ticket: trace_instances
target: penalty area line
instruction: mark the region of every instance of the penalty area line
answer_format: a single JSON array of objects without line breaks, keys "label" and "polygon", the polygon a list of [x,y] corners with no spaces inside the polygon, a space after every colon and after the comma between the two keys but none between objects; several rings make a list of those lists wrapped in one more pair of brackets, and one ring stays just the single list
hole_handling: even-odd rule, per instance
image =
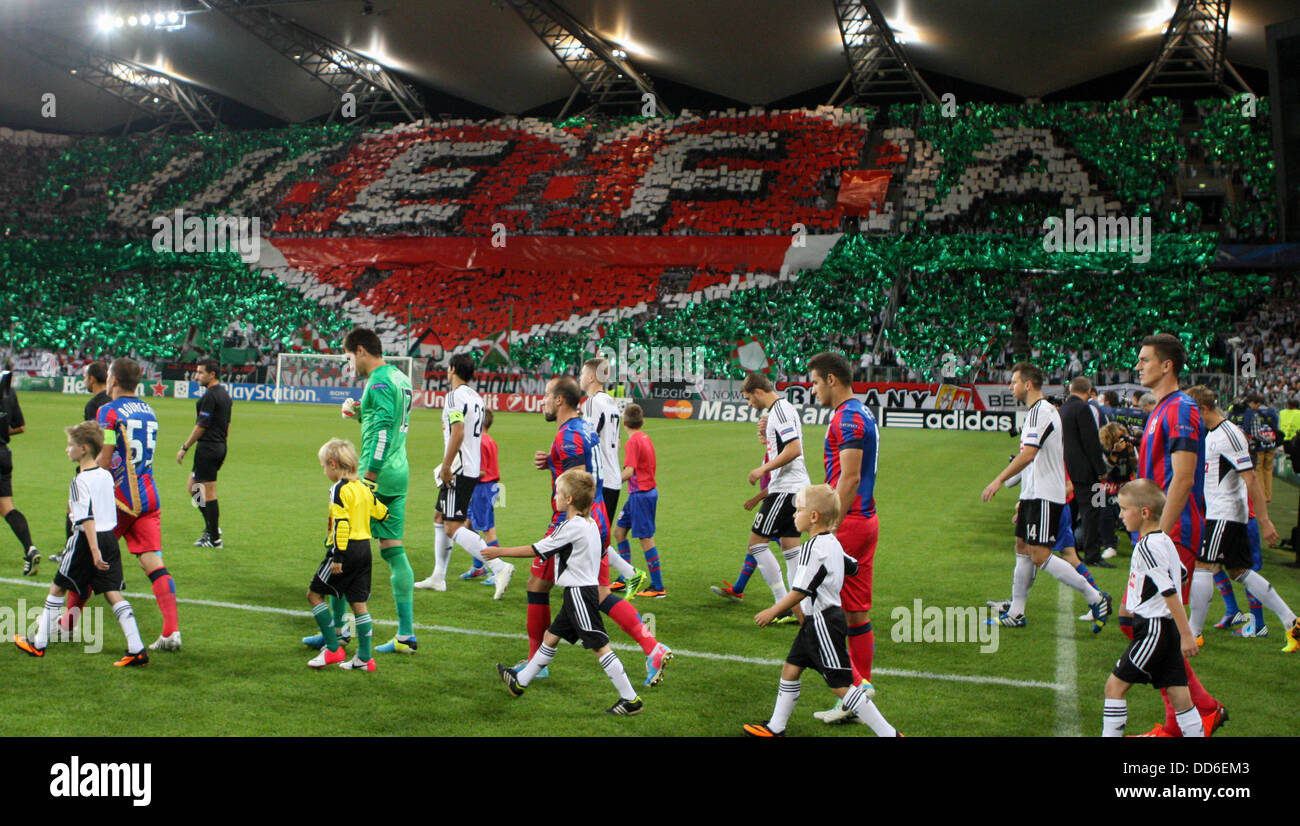
[{"label": "penalty area line", "polygon": [[[876,668],[872,675],[1026,688],[1048,689],[1060,692],[1064,687],[1058,683],[987,676],[936,673],[904,669]],[[177,598],[177,604],[295,617],[315,621],[311,611],[191,598]],[[674,655],[691,658],[731,662],[768,667],[776,667],[782,665],[782,660],[673,648]],[[500,632],[416,623],[414,629],[436,632],[505,639],[526,640],[527,634]],[[29,580],[0,578],[0,583],[33,588],[48,589],[48,585]],[[132,599],[156,601],[153,593],[122,591],[124,595]],[[611,647],[618,650],[641,653],[640,647],[632,644],[611,642]],[[373,619],[375,626],[397,626],[396,620]]]}]

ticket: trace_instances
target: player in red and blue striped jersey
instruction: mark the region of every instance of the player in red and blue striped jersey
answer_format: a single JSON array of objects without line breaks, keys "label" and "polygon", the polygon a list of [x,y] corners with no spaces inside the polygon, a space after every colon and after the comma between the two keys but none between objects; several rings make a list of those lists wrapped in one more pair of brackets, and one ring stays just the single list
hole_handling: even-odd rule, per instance
[{"label": "player in red and blue striped jersey", "polygon": [[[855,575],[845,577],[841,593],[841,603],[846,616],[848,647],[855,685],[870,681],[874,639],[869,613],[871,607],[873,565],[879,531],[874,498],[878,459],[878,429],[874,416],[853,395],[850,364],[842,354],[823,352],[810,359],[808,365],[818,403],[835,409],[825,436],[824,461],[827,484],[835,488],[840,498],[842,516],[835,533],[845,552],[857,562],[858,570]],[[838,707],[818,714],[824,722],[842,722],[852,716]]]},{"label": "player in red and blue striped jersey", "polygon": [[[555,509],[554,498],[557,478],[565,471],[577,466],[592,474],[600,488],[601,482],[595,433],[580,415],[581,391],[576,380],[568,376],[557,376],[548,382],[542,410],[547,421],[558,422],[559,428],[548,452],[537,451],[534,456],[534,467],[551,472],[553,515],[548,532],[552,532],[565,520],[565,513]],[[657,684],[661,678],[663,665],[672,658],[671,649],[658,643],[631,604],[610,593],[607,555],[602,555],[598,584],[600,600],[599,607],[641,646],[647,657],[647,685]],[[530,658],[535,654],[551,621],[549,593],[554,584],[554,556],[543,559],[540,555],[533,562],[527,587],[527,628]],[[607,550],[609,546],[609,521],[603,500],[598,498],[591,509],[591,518],[599,527],[602,545]]]},{"label": "player in red and blue striped jersey", "polygon": [[[1138,477],[1152,480],[1165,492],[1167,502],[1160,520],[1160,529],[1175,543],[1181,563],[1187,571],[1192,571],[1201,545],[1205,513],[1204,484],[1205,430],[1197,404],[1179,388],[1178,375],[1186,362],[1186,351],[1178,338],[1169,334],[1157,334],[1143,338],[1136,367],[1140,382],[1155,395],[1157,402],[1147,421],[1138,450]],[[1186,671],[1192,699],[1202,717],[1206,736],[1211,735],[1227,717],[1225,708],[1201,685],[1188,663]],[[1151,736],[1182,736],[1173,709],[1163,691],[1167,721],[1151,730]],[[1121,628],[1130,634],[1131,625],[1125,609],[1121,611]],[[1185,606],[1189,598],[1190,580],[1182,582],[1182,600]]]},{"label": "player in red and blue striped jersey", "polygon": [[[108,391],[112,400],[98,410],[97,421],[104,434],[104,445],[97,462],[113,474],[118,513],[115,534],[125,540],[127,548],[149,578],[163,621],[161,637],[148,647],[152,650],[178,651],[181,646],[174,581],[161,559],[160,502],[153,476],[153,460],[159,423],[151,407],[135,394],[142,376],[140,366],[130,358],[117,358],[109,369]],[[74,607],[70,598],[69,611]]]}]

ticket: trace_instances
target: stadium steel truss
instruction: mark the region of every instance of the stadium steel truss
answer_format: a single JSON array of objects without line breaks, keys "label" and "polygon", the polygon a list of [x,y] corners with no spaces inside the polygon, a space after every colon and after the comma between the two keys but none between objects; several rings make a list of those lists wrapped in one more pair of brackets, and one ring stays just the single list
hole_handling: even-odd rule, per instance
[{"label": "stadium steel truss", "polygon": [[[339,96],[350,93],[356,97],[356,122],[364,123],[372,120],[417,121],[426,115],[419,95],[413,88],[375,61],[284,18],[268,7],[266,0],[197,0],[204,8],[221,13],[275,50]],[[330,121],[340,114],[339,107],[331,112]]]},{"label": "stadium steel truss", "polygon": [[175,128],[198,131],[210,131],[220,125],[218,97],[178,77],[141,64],[104,53],[43,31],[32,31],[17,39],[24,48],[40,59],[124,101],[150,117],[156,124],[151,131],[170,131]]},{"label": "stadium steel truss", "polygon": [[916,70],[902,45],[898,43],[885,17],[873,0],[832,0],[850,71],[827,103],[833,105],[847,84],[851,84],[854,93],[847,103],[861,102],[870,97],[893,96],[911,97],[919,95],[926,103],[939,104],[940,100]]},{"label": "stadium steel truss", "polygon": [[[1226,58],[1230,0],[1180,0],[1166,28],[1159,54],[1124,96],[1123,101],[1132,102],[1148,91],[1186,87],[1213,86],[1229,94],[1239,91],[1250,92],[1249,86]],[[1235,90],[1225,79],[1226,72],[1241,88]]]},{"label": "stadium steel truss", "polygon": [[625,53],[591,30],[551,0],[506,0],[509,4],[570,74],[577,84],[560,114],[561,119],[567,114],[579,92],[585,93],[592,103],[587,111],[599,110],[616,111],[641,110],[646,94],[654,100],[654,115],[671,118],[672,113],[656,93],[650,80],[639,73],[628,61]]}]

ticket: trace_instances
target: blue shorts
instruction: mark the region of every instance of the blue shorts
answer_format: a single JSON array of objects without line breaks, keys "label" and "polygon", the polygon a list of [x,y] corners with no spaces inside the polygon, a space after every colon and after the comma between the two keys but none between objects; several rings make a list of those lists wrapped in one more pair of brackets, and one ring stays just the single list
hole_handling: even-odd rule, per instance
[{"label": "blue shorts", "polygon": [[654,537],[656,528],[655,524],[658,494],[657,488],[647,491],[631,493],[616,523],[619,528],[630,529],[630,535],[637,538],[649,538]]},{"label": "blue shorts", "polygon": [[473,531],[486,531],[495,528],[494,503],[498,494],[498,481],[487,483],[480,483],[474,487],[467,513]]},{"label": "blue shorts", "polygon": [[1058,539],[1053,549],[1056,552],[1060,552],[1067,548],[1077,547],[1074,533],[1072,527],[1072,508],[1070,504],[1066,503],[1062,510],[1058,530]]}]

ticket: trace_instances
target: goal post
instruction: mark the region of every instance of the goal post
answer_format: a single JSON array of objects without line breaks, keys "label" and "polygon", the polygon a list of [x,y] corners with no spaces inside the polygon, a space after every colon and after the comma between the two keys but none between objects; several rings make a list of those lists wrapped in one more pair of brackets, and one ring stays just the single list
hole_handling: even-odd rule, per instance
[{"label": "goal post", "polygon": [[[346,355],[332,355],[305,353],[280,353],[277,359],[274,393],[274,403],[304,403],[339,404],[345,397],[359,400],[366,381],[357,375],[350,365]],[[415,361],[409,356],[385,356],[385,361],[411,377]]]}]

